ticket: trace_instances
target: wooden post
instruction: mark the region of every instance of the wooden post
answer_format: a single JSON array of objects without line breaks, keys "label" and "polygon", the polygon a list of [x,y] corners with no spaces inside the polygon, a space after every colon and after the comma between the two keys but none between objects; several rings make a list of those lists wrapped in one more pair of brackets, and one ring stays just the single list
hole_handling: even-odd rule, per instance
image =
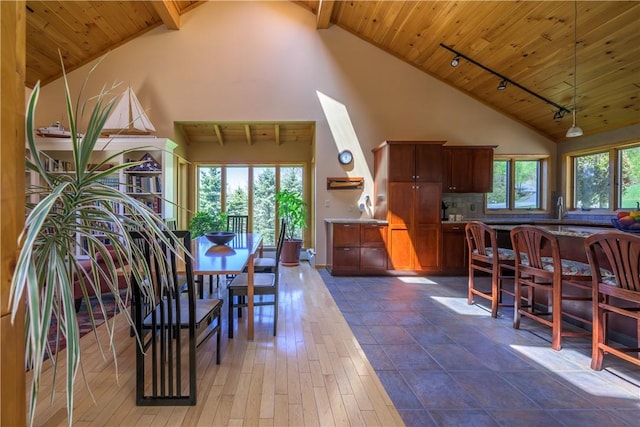
[{"label": "wooden post", "polygon": [[0,310],[1,317],[0,330],[0,426],[24,426],[26,422],[25,353],[23,333],[24,329],[24,312],[12,324],[8,298],[11,279],[17,256],[17,237],[24,223],[25,205],[25,137],[24,129],[25,117],[26,5],[26,1],[0,1],[0,68],[0,184],[0,204],[1,208],[0,223]]}]

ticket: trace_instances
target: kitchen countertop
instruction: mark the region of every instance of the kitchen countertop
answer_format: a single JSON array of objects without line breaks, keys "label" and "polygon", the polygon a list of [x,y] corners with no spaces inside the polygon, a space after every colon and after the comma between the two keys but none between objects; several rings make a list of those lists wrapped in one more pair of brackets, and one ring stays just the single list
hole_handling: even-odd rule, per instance
[{"label": "kitchen countertop", "polygon": [[370,224],[374,224],[387,225],[388,221],[384,220],[380,220],[371,218],[328,218],[323,220],[327,223],[338,223],[336,224],[345,223],[349,223]]},{"label": "kitchen countertop", "polygon": [[[592,226],[566,225],[558,224],[534,224],[538,227],[556,235],[575,237],[581,237],[585,238],[599,232],[608,231],[612,231],[612,227]],[[520,224],[509,224],[511,225],[502,224],[500,225],[491,225],[492,229],[503,231],[509,231]]]},{"label": "kitchen countertop", "polygon": [[559,219],[534,219],[528,220],[524,218],[510,218],[506,219],[492,218],[467,218],[461,221],[442,221],[442,224],[454,224],[459,223],[464,224],[473,221],[480,221],[490,225],[518,225],[522,224],[539,225],[555,225],[574,226],[593,227],[612,228],[611,220],[592,221],[569,219],[557,220]]},{"label": "kitchen countertop", "polygon": [[[522,218],[511,218],[507,219],[489,218],[467,218],[460,221],[447,221],[443,220],[441,224],[463,225],[471,221],[481,221],[500,230],[510,230],[514,225],[526,224],[537,225],[557,234],[579,236],[584,237],[599,231],[609,231],[613,228],[611,223],[607,221],[591,221],[567,219],[562,220],[554,219],[534,219],[528,221]],[[348,223],[361,224],[372,224],[387,225],[389,221],[370,218],[328,218],[323,220],[329,224],[344,224]]]}]

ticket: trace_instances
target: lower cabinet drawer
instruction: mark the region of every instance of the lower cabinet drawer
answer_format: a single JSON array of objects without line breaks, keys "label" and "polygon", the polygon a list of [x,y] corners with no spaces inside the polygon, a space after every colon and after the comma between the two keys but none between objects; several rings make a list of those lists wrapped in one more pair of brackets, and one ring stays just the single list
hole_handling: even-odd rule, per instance
[{"label": "lower cabinet drawer", "polygon": [[386,249],[384,246],[379,246],[375,247],[360,247],[360,270],[364,272],[375,271],[385,271],[387,268],[387,261],[388,257]]},{"label": "lower cabinet drawer", "polygon": [[342,272],[358,272],[360,264],[360,248],[356,247],[339,247],[337,248],[333,248],[333,263],[332,270]]}]

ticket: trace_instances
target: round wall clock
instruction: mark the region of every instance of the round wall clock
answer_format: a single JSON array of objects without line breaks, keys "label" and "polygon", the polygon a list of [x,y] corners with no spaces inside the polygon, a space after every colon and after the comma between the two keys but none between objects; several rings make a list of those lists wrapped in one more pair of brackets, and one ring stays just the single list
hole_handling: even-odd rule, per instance
[{"label": "round wall clock", "polygon": [[344,150],[339,153],[338,158],[340,164],[345,165],[350,164],[353,160],[353,155],[351,151],[347,150]]}]

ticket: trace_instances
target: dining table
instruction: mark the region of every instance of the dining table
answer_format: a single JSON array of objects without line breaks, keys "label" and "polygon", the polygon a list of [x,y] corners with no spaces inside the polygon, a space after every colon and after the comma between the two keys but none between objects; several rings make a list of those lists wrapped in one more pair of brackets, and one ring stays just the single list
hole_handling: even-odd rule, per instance
[{"label": "dining table", "polygon": [[204,236],[200,236],[192,241],[193,272],[194,276],[215,275],[235,275],[246,272],[248,276],[247,305],[247,339],[254,340],[254,258],[262,249],[262,235],[258,233],[236,233],[233,239],[226,244],[214,244]]}]

